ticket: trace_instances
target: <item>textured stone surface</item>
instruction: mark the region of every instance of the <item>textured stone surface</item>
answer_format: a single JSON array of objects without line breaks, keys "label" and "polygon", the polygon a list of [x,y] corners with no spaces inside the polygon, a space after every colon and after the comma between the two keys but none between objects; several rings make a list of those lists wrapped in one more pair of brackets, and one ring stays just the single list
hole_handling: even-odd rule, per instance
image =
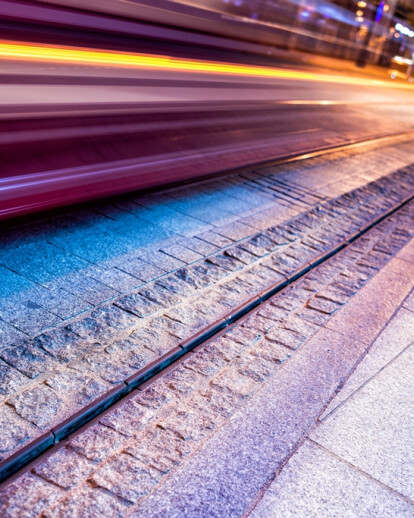
[{"label": "textured stone surface", "polygon": [[404,306],[408,309],[414,312],[414,290],[411,291],[411,292],[404,303]]},{"label": "textured stone surface", "polygon": [[381,369],[383,368],[399,354],[409,345],[414,342],[414,314],[403,307],[397,313],[385,329],[376,340],[369,352],[357,367],[351,378],[347,382],[340,392],[329,405],[324,413],[324,417],[335,409],[335,408],[349,397]]},{"label": "textured stone surface", "polygon": [[414,425],[414,411],[412,397],[412,374],[414,367],[414,348],[411,346],[390,363],[324,421],[311,436],[312,439],[361,470],[410,499],[414,501],[414,454],[412,446],[412,432]]},{"label": "textured stone surface", "polygon": [[67,447],[95,462],[99,461],[107,457],[111,450],[117,447],[122,442],[123,438],[118,432],[108,427],[97,424],[72,438],[69,441]]},{"label": "textured stone surface", "polygon": [[0,395],[5,396],[14,394],[18,389],[20,387],[24,386],[27,382],[27,377],[25,376],[16,369],[12,367],[3,361],[0,360]]},{"label": "textured stone surface", "polygon": [[10,484],[0,492],[0,505],[2,516],[9,518],[25,517],[30,518],[38,516],[42,511],[56,500],[62,495],[62,490],[49,484],[40,478],[28,472],[16,481]]},{"label": "textured stone surface", "polygon": [[191,445],[177,432],[156,426],[154,429],[150,429],[146,435],[139,441],[130,445],[125,452],[133,456],[143,464],[159,471],[165,474],[187,454],[191,451]]},{"label": "textured stone surface", "polygon": [[137,516],[162,516],[165,512],[170,516],[239,516],[244,513],[261,487],[293,449],[295,444],[312,423],[334,392],[340,379],[346,376],[355,361],[364,350],[364,346],[331,331],[321,331],[297,353],[276,378],[271,378],[261,391],[255,394],[239,412],[229,421],[177,472],[154,494],[150,494],[137,511]]},{"label": "textured stone surface", "polygon": [[57,413],[63,403],[56,393],[45,386],[41,385],[25,392],[11,399],[10,403],[19,415],[28,421],[33,423],[39,427],[44,428],[49,426],[56,421]]},{"label": "textured stone surface", "polygon": [[[171,275],[158,281],[152,287],[140,290],[139,301],[147,300],[159,308],[159,316],[149,316],[144,320],[117,307],[108,305],[92,312],[90,317],[83,318],[63,328],[43,334],[35,339],[33,351],[39,351],[40,361],[44,350],[59,364],[71,362],[68,370],[47,376],[46,385],[59,393],[65,404],[60,406],[59,415],[67,415],[103,392],[110,383],[119,383],[135,371],[177,345],[179,340],[187,338],[213,320],[220,318],[251,296],[253,290],[263,289],[280,277],[271,269],[258,264],[232,278],[225,269],[213,265],[209,268],[200,264],[189,269],[181,269],[182,276]],[[380,232],[376,229],[321,267],[322,277],[311,272],[301,281],[288,289],[256,314],[248,318],[243,325],[244,332],[238,340],[237,334],[233,339],[241,343],[267,336],[262,348],[252,348],[251,356],[229,370],[218,374],[218,378],[212,382],[223,397],[238,400],[251,394],[257,384],[263,383],[273,372],[277,364],[289,358],[289,348],[294,351],[332,316],[322,308],[316,309],[309,307],[309,302],[318,298],[340,307],[378,270],[369,267],[371,259],[371,247],[381,243],[381,250],[393,250],[385,258],[390,258],[411,236],[395,229],[399,219],[392,219],[381,224]],[[254,241],[255,245],[269,248],[290,242],[316,222],[319,212],[310,211],[308,216],[299,218],[299,223],[282,226],[277,232],[265,233],[271,237],[260,237]],[[178,381],[178,370],[171,388],[176,395],[189,394],[195,389],[189,373]],[[235,344],[227,340],[220,349],[220,341],[215,346],[215,353],[224,361],[234,361]],[[174,305],[179,299],[170,296],[192,297],[192,303],[180,304],[163,315],[165,300],[171,300]],[[198,362],[198,369],[189,369],[210,376],[217,370]],[[6,372],[5,379],[13,394],[15,379]],[[50,416],[50,405],[43,403],[44,414]],[[28,368],[35,369],[36,365],[26,361]],[[383,231],[393,239],[384,240]],[[217,280],[223,283],[218,286],[210,286]],[[202,296],[196,294],[207,286]]]},{"label": "textured stone surface", "polygon": [[159,475],[159,471],[147,466],[131,456],[126,454],[123,454],[111,459],[92,475],[91,480],[93,484],[104,489],[117,496],[132,503],[136,502],[140,497],[148,492],[157,481]]},{"label": "textured stone surface", "polygon": [[[248,221],[232,225],[246,208],[236,201],[216,195],[212,186],[209,209],[197,214],[210,224],[202,223],[203,234],[180,243],[169,230],[167,222],[175,209],[152,211],[155,202],[166,198],[149,197],[139,209],[148,210],[146,217],[158,218],[160,233],[155,222],[147,225],[127,208],[128,217],[122,215],[126,208],[108,207],[105,217],[86,211],[79,219],[61,218],[54,222],[48,238],[54,244],[96,263],[81,274],[68,275],[62,288],[53,279],[47,288],[67,290],[89,304],[101,304],[108,297],[116,297],[115,306],[108,303],[34,339],[40,358],[53,359],[52,371],[35,371],[39,381],[27,381],[24,377],[6,402],[12,417],[22,430],[8,441],[17,447],[36,435],[34,422],[40,428],[73,412],[99,394],[111,383],[117,383],[200,329],[231,310],[330,246],[413,190],[412,174],[400,172],[368,185],[364,179],[360,189],[312,209],[313,204],[323,202],[306,189],[295,192],[295,209],[281,218],[280,205],[289,206],[276,177],[264,179],[263,172],[246,176],[236,196],[265,200],[269,207],[277,194],[279,210],[269,216],[279,221],[269,228],[257,227],[259,219],[270,223],[263,213],[247,235]],[[67,507],[73,510],[73,494],[85,495],[85,509],[97,509],[106,496],[115,516],[119,507],[113,503],[121,497],[122,506],[139,499],[146,481],[161,480],[167,471],[174,470],[230,417],[269,383],[273,383],[290,363],[290,354],[300,354],[312,334],[347,307],[348,301],[410,238],[414,230],[410,222],[412,205],[394,216],[329,262],[321,278],[313,271],[301,282],[287,289],[239,327],[232,329],[201,352],[194,353],[184,365],[159,380],[104,417],[98,427],[103,437],[98,433],[83,442],[80,435],[69,448],[73,455],[99,464],[98,471],[108,464],[98,488],[83,479],[67,498]],[[154,464],[144,477],[146,459],[132,447],[151,434],[154,430],[155,443],[160,429],[172,444],[171,451],[148,457]],[[129,466],[130,487],[116,486],[116,472],[129,455],[139,463]],[[197,211],[200,201],[188,203],[176,194],[169,201],[181,210]],[[183,260],[196,258],[186,252],[187,248],[203,256],[188,266]],[[307,210],[295,220],[286,222],[286,218],[300,210],[297,203]],[[185,448],[177,453],[173,440],[176,436],[185,442]],[[211,210],[223,211],[213,229]],[[196,223],[192,215],[186,222],[188,234]],[[125,282],[134,284],[137,278],[137,287],[124,293]],[[115,273],[116,269],[128,272],[131,278]],[[232,228],[236,232],[234,239],[226,237]],[[402,277],[395,285],[401,287],[407,278]],[[319,306],[311,307],[310,300],[319,300]],[[55,515],[64,512],[59,502]],[[151,279],[157,279],[153,284],[139,285]],[[38,362],[26,366],[31,369],[42,364]],[[142,225],[143,232],[136,232],[136,224]],[[168,246],[178,256],[168,255]],[[234,181],[225,184],[235,190]],[[206,261],[203,254],[212,254]],[[226,253],[225,247],[236,253]]]},{"label": "textured stone surface", "polygon": [[414,508],[405,500],[355,468],[333,456],[308,440],[290,460],[276,480],[270,486],[250,516],[254,518],[322,517],[327,518],[346,516],[364,518],[372,517],[391,518],[405,518],[412,515]]},{"label": "textured stone surface", "polygon": [[79,518],[99,516],[110,516],[116,518],[125,516],[128,507],[125,502],[108,492],[103,490],[86,485],[71,493],[67,497],[60,501],[53,507],[47,510],[44,516],[47,518]]},{"label": "textured stone surface", "polygon": [[33,433],[32,427],[26,422],[14,413],[14,411],[8,406],[4,406],[0,411],[0,428],[1,432],[0,451],[0,459],[7,457],[7,453],[16,449],[17,446],[24,443]]},{"label": "textured stone surface", "polygon": [[[395,258],[376,275],[370,284],[370,290],[363,290],[355,296],[355,303],[349,306],[345,306],[343,310],[331,319],[327,325],[331,329],[340,331],[346,329],[347,334],[355,337],[368,343],[373,340],[395,309],[396,302],[402,302],[410,290],[414,277],[414,266],[410,263],[406,263]],[[382,296],[373,296],[374,292]],[[360,310],[364,307],[364,311]]]},{"label": "textured stone surface", "polygon": [[132,436],[136,435],[153,415],[151,410],[140,405],[130,398],[129,400],[123,403],[114,410],[100,419],[100,423],[115,430],[120,433],[127,436]]},{"label": "textured stone surface", "polygon": [[84,478],[94,469],[94,465],[84,457],[69,449],[65,448],[61,448],[54,454],[36,464],[33,470],[34,473],[47,481],[52,483],[64,489],[68,489]]},{"label": "textured stone surface", "polygon": [[38,347],[27,340],[27,342],[4,349],[0,352],[0,356],[10,365],[14,367],[29,378],[35,378],[41,373],[49,371],[57,365],[53,358]]}]

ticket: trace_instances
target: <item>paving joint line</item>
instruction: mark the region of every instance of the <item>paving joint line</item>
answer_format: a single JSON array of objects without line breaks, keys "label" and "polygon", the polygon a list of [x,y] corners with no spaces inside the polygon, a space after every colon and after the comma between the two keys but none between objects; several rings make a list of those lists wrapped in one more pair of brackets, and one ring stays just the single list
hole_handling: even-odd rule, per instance
[{"label": "paving joint line", "polygon": [[340,462],[345,464],[353,470],[365,477],[375,482],[390,492],[397,496],[401,498],[411,505],[413,505],[414,501],[407,496],[401,493],[395,489],[389,486],[380,480],[351,462],[345,459],[331,450],[310,437],[306,436],[303,442],[308,441],[318,448],[323,451],[327,454],[333,457]]},{"label": "paving joint line", "polygon": [[[396,355],[391,359],[377,371],[373,374],[351,393],[334,408],[321,419],[319,417],[315,429],[327,419],[327,418],[331,416],[346,403],[355,396],[369,383],[379,374],[382,372],[397,359],[414,345],[414,341],[406,346]],[[370,352],[372,347],[375,343],[378,337],[383,333],[386,328],[388,323],[381,329],[381,330],[371,343],[367,351],[367,354],[361,358],[361,361],[356,365],[355,370],[351,373],[350,377],[352,376],[360,364]],[[403,307],[399,306],[398,310],[394,312],[393,316]],[[347,379],[345,383],[340,390],[345,386],[348,380]],[[336,398],[333,398],[328,405],[332,402]],[[340,392],[334,395],[336,397]]]}]

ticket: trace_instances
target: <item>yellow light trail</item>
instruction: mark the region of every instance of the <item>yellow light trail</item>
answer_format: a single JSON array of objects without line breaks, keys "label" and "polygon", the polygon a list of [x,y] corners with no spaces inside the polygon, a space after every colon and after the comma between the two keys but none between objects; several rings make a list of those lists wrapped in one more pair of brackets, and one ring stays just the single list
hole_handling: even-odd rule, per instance
[{"label": "yellow light trail", "polygon": [[229,75],[300,80],[382,87],[390,87],[402,89],[412,89],[413,85],[398,83],[392,83],[388,81],[357,77],[348,77],[341,75],[320,74],[311,72],[227,63],[211,62],[162,56],[69,47],[57,47],[46,45],[23,44],[15,42],[0,40],[0,60],[17,60],[66,64],[88,65],[132,68],[204,73],[213,73]]}]

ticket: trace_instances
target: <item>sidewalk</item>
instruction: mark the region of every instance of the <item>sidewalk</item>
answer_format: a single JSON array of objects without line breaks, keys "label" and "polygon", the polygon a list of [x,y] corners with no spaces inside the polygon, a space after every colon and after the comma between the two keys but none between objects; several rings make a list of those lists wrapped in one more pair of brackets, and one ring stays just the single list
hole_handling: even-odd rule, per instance
[{"label": "sidewalk", "polygon": [[360,517],[403,517],[414,516],[413,378],[414,366],[414,291],[396,313],[389,324],[376,340],[370,351],[359,365],[342,390],[332,401],[318,423],[264,494],[251,516],[255,518],[269,517]]}]

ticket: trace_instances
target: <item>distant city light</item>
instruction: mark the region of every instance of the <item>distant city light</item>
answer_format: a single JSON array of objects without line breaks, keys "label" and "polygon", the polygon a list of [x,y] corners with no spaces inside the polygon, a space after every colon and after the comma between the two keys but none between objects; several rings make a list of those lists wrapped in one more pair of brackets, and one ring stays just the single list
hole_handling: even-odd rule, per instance
[{"label": "distant city light", "polygon": [[356,10],[356,15],[359,17],[363,16],[364,12],[362,10],[358,10],[357,12]]},{"label": "distant city light", "polygon": [[362,23],[364,20],[364,18],[359,16],[360,17],[356,17],[356,21]]},{"label": "distant city light", "polygon": [[305,20],[309,19],[311,13],[309,11],[305,10],[301,11],[299,16],[300,16],[301,19]]},{"label": "distant city light", "polygon": [[357,5],[359,6],[357,7],[363,8],[367,6],[365,5],[367,5],[365,1],[359,1]]},{"label": "distant city light", "polygon": [[402,34],[403,34],[412,38],[414,37],[414,31],[405,26],[400,23],[397,23],[395,26],[395,30]]}]

